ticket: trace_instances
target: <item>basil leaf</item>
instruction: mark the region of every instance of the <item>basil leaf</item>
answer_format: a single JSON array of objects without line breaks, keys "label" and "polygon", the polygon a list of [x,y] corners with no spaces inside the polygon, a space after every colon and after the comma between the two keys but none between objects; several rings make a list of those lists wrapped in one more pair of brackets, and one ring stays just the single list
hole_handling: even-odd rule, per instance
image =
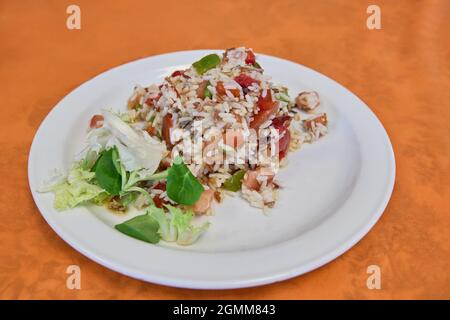
[{"label": "basil leaf", "polygon": [[95,175],[98,185],[112,195],[118,195],[121,190],[121,175],[118,171],[116,167],[117,156],[113,155],[118,151],[114,149],[116,148],[112,148],[103,152],[95,165]]},{"label": "basil leaf", "polygon": [[190,205],[194,204],[200,197],[204,190],[202,185],[191,172],[187,166],[184,163],[181,157],[176,157],[173,162],[172,166],[168,170],[167,182],[166,189],[168,197],[179,204]]},{"label": "basil leaf", "polygon": [[223,188],[230,191],[235,192],[236,192],[241,189],[242,181],[243,178],[246,172],[244,171],[246,170],[239,170],[236,172],[229,178],[223,183]]},{"label": "basil leaf", "polygon": [[217,66],[220,62],[220,57],[216,54],[211,54],[204,57],[198,61],[193,63],[193,66],[197,72],[201,75],[208,71],[209,70]]},{"label": "basil leaf", "polygon": [[160,239],[159,228],[159,223],[155,219],[148,215],[144,214],[133,218],[115,226],[116,229],[125,234],[131,237],[147,242],[154,244],[158,243]]}]

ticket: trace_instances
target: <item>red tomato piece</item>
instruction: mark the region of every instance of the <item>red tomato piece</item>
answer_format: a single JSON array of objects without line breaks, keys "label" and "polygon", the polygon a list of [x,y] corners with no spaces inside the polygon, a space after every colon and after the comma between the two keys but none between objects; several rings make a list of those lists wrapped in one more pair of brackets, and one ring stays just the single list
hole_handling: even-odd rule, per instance
[{"label": "red tomato piece", "polygon": [[255,55],[252,50],[248,50],[246,51],[247,55],[245,62],[247,64],[252,65],[256,62],[256,58]]},{"label": "red tomato piece", "polygon": [[240,75],[234,78],[234,79],[242,88],[246,88],[250,86],[254,83],[259,83],[259,81],[254,79],[251,77],[245,74],[240,74]]},{"label": "red tomato piece", "polygon": [[257,102],[257,105],[259,109],[258,113],[254,115],[253,119],[250,124],[250,128],[255,129],[257,129],[266,121],[277,111],[278,107],[278,102],[272,100],[272,96],[270,91],[269,89],[264,97],[260,96]]},{"label": "red tomato piece", "polygon": [[90,123],[90,128],[99,128],[103,126],[104,118],[102,115],[95,115],[91,118]]},{"label": "red tomato piece", "polygon": [[[222,81],[218,81],[216,86],[216,90],[219,95],[224,96],[226,95],[226,90],[224,86]],[[240,95],[240,90],[236,88],[237,89],[228,89],[228,91],[230,91],[234,97],[239,97]]]},{"label": "red tomato piece", "polygon": [[281,160],[287,155],[289,147],[291,137],[288,128],[291,117],[287,116],[281,116],[276,118],[275,118],[271,121],[273,126],[278,132],[281,137],[279,141],[278,142],[278,149],[279,159]]}]

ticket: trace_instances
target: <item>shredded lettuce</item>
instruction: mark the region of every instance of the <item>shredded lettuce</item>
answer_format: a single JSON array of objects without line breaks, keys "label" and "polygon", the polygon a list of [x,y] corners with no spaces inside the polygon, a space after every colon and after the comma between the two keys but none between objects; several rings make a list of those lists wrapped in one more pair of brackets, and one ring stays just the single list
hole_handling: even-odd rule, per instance
[{"label": "shredded lettuce", "polygon": [[280,101],[287,102],[289,103],[290,102],[290,98],[288,94],[285,92],[278,92],[280,93],[275,93],[275,98]]},{"label": "shredded lettuce", "polygon": [[147,213],[155,219],[159,224],[159,231],[161,238],[165,241],[169,242],[173,242],[177,240],[177,230],[173,224],[171,222],[164,210],[155,206],[151,205],[147,210]]},{"label": "shredded lettuce", "polygon": [[174,207],[166,204],[166,208],[170,211],[166,214],[163,209],[160,209],[154,206],[150,206],[147,211],[148,214],[158,222],[160,227],[159,232],[163,240],[170,242],[175,242],[180,245],[190,245],[197,241],[202,234],[206,231],[210,224],[209,222],[206,222],[202,225],[198,227],[191,224],[193,214],[191,210],[184,213],[180,208]]},{"label": "shredded lettuce", "polygon": [[46,188],[42,191],[53,191],[55,195],[54,204],[55,209],[60,211],[74,207],[81,203],[99,198],[105,191],[97,185],[94,184],[90,181],[95,177],[95,173],[82,168],[78,163],[70,171],[66,179]]}]

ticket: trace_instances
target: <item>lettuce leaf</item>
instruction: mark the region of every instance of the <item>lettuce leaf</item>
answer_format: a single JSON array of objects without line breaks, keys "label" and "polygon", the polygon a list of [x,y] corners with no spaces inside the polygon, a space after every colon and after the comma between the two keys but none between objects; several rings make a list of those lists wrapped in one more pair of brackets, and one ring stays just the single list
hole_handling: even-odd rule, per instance
[{"label": "lettuce leaf", "polygon": [[104,127],[108,129],[112,136],[112,137],[108,144],[117,146],[121,162],[127,171],[133,171],[144,168],[153,173],[157,169],[165,151],[164,145],[160,142],[149,136],[147,132],[143,131],[139,132],[134,129],[119,117],[113,113],[108,111],[103,111],[104,121]]},{"label": "lettuce leaf", "polygon": [[173,242],[177,240],[177,230],[173,224],[171,223],[170,219],[164,211],[164,210],[155,206],[150,206],[147,211],[147,213],[159,223],[159,234],[163,240],[169,242]]},{"label": "lettuce leaf", "polygon": [[192,211],[183,212],[180,208],[168,205],[165,206],[169,211],[169,213],[165,213],[163,209],[156,208],[155,206],[150,206],[146,212],[160,224],[159,232],[163,240],[170,242],[175,242],[180,245],[190,245],[197,241],[202,234],[206,231],[210,224],[209,222],[206,222],[202,225],[198,227],[191,224],[193,216]]},{"label": "lettuce leaf", "polygon": [[97,198],[105,191],[97,185],[94,184],[90,181],[95,177],[95,173],[84,169],[80,166],[76,164],[70,171],[67,177],[64,181],[48,187],[46,191],[53,191],[55,195],[54,204],[55,209],[60,211],[72,208],[84,202]]},{"label": "lettuce leaf", "polygon": [[104,123],[102,127],[90,130],[87,136],[87,147],[77,155],[76,160],[85,163],[84,167],[92,166],[98,156],[103,151],[115,147],[117,148],[121,162],[128,172],[144,169],[151,173],[155,172],[166,150],[163,143],[151,137],[146,131],[134,129],[131,125],[122,120],[120,116],[110,111],[104,110],[102,114],[104,118]]}]

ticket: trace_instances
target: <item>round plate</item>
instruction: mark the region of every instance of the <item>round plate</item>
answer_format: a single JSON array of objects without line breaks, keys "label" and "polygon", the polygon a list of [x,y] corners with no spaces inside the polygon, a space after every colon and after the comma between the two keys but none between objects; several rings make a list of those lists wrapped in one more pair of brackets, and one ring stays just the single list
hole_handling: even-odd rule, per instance
[{"label": "round plate", "polygon": [[76,153],[82,148],[89,118],[101,109],[125,110],[126,101],[136,84],[146,85],[159,82],[174,70],[185,68],[203,56],[218,50],[202,50],[170,53],[138,60],[109,70],[83,84],[61,100],[45,119],[37,132],[31,147],[28,166],[30,188],[40,212],[57,234],[74,248],[91,259],[113,270],[138,279],[171,286],[210,289],[247,287],[270,283],[294,277],[317,268],[341,255],[363,237],[380,217],[388,202],[393,188],[395,176],[395,162],[392,147],[384,128],[368,107],[356,96],[334,81],[319,73],[295,63],[266,55],[257,55],[258,61],[275,82],[287,86],[292,97],[305,89],[315,90],[320,94],[322,101],[321,110],[327,113],[329,120],[329,134],[313,144],[304,146],[298,151],[289,153],[287,166],[279,171],[278,179],[283,185],[277,205],[266,214],[252,207],[238,197],[229,197],[221,204],[216,205],[214,216],[200,218],[211,220],[212,226],[196,244],[186,247],[163,244],[151,245],[129,237],[115,230],[114,224],[130,218],[130,214],[124,217],[112,214],[100,207],[81,207],[62,213],[53,209],[53,194],[40,194],[36,191],[56,167],[67,171]]}]

